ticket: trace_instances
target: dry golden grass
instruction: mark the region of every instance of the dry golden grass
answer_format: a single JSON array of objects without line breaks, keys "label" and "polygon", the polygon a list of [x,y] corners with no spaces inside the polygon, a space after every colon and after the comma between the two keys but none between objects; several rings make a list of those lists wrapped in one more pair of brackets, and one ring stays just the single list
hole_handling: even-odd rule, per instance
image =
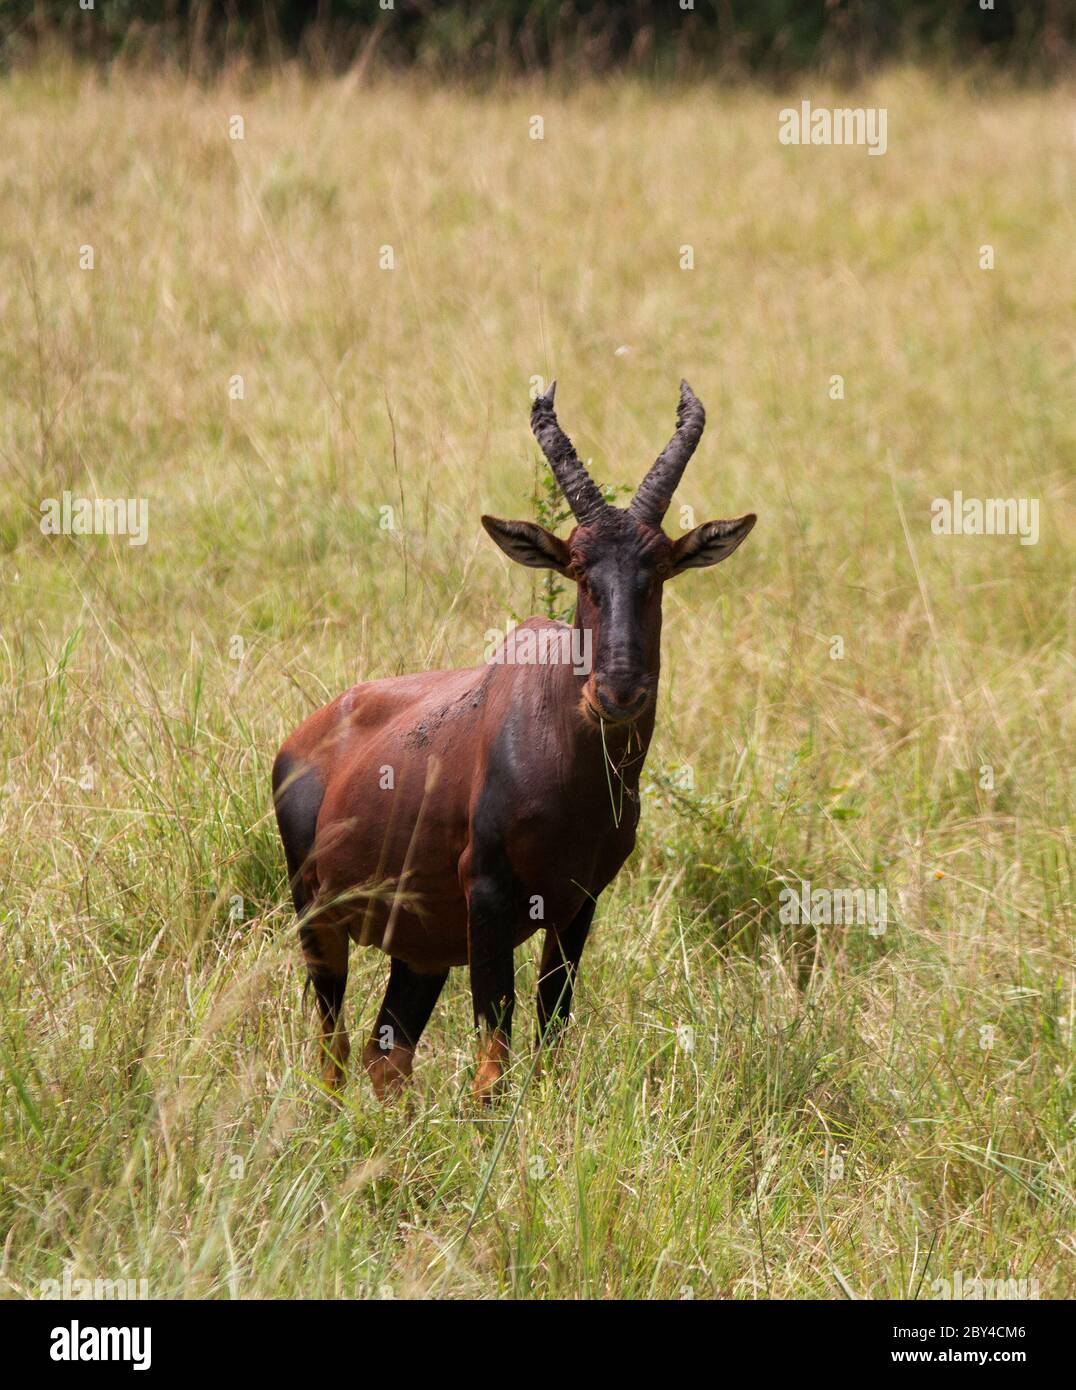
[{"label": "dry golden grass", "polygon": [[[907,1296],[954,1275],[1037,1279],[1043,1297],[1073,1295],[1074,990],[1070,821],[1072,349],[1071,93],[941,88],[915,72],[893,72],[855,100],[889,109],[888,152],[780,146],[777,111],[791,101],[849,105],[840,92],[664,91],[626,83],[489,93],[282,78],[250,87],[117,77],[110,85],[63,66],[8,78],[0,89],[2,378],[0,841],[3,845],[1,1282],[27,1293],[58,1273],[148,1278],[154,1296],[365,1293],[539,1296]],[[634,484],[669,435],[681,373],[706,403],[711,426],[677,496],[701,519],[758,511],[759,527],[729,563],[669,587],[659,728],[639,850],[598,911],[572,1046],[540,1081],[529,1079],[534,950],[520,953],[519,1072],[503,1109],[477,1121],[465,1103],[471,1053],[466,980],[452,980],[423,1043],[410,1107],[380,1110],[357,1079],[338,1106],[320,1093],[267,781],[274,750],[307,710],[356,679],[481,660],[485,632],[539,604],[541,579],[507,565],[479,530],[478,514],[530,515],[537,460],[526,421],[533,379],[558,376],[560,417],[603,482]],[[778,922],[778,890],[803,878],[824,887],[885,885],[893,913],[886,935],[826,926],[808,940]],[[38,504],[62,493],[149,499],[150,542],[41,535]],[[929,503],[953,494],[1039,498],[1041,539],[932,536]],[[347,1010],[355,1035],[371,1023],[386,965],[370,954],[353,960]]]}]

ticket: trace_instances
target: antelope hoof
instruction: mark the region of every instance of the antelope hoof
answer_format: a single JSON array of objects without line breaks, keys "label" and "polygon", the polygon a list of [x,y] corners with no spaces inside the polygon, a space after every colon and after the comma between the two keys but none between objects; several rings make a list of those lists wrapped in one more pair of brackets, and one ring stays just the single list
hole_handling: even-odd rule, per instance
[{"label": "antelope hoof", "polygon": [[376,1041],[370,1041],[364,1051],[364,1065],[378,1100],[387,1101],[399,1095],[412,1074],[414,1050],[399,1046],[395,1046],[384,1052]]},{"label": "antelope hoof", "polygon": [[323,1051],[322,1076],[325,1086],[334,1090],[341,1088],[346,1080],[346,1068],[350,1053],[350,1044],[346,1032],[338,1032],[333,1038],[323,1040],[322,1047]]},{"label": "antelope hoof", "polygon": [[508,1059],[508,1048],[500,1039],[491,1039],[480,1044],[478,1065],[472,1085],[472,1093],[477,1102],[487,1105],[491,1104],[502,1080]]}]

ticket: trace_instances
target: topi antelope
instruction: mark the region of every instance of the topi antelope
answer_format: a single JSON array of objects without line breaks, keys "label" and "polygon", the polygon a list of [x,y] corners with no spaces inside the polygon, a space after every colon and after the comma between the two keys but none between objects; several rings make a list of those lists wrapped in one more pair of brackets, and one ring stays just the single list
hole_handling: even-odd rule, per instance
[{"label": "topi antelope", "polygon": [[663,583],[684,571],[721,562],[746,538],[757,518],[708,521],[673,541],[662,530],[663,515],[704,430],[704,409],[685,381],[681,383],[676,432],[650,469],[627,510],[608,505],[556,421],[553,386],[533,403],[531,427],[578,524],[566,541],[535,523],[482,516],[483,528],[510,558],[526,566],[553,569],[578,585],[574,628],[533,617],[515,631],[585,637],[594,659],[586,672],[571,664],[489,664],[473,669],[427,672],[357,685],[310,716],[283,745],[273,765],[274,798],[299,924],[300,942],[321,1018],[324,1079],[332,1086],[342,1079],[350,1048],[342,1019],[350,940],[383,950],[392,959],[386,993],[362,1060],[379,1098],[395,1091],[410,1074],[416,1048],[451,967],[468,965],[479,1048],[474,1095],[488,1101],[507,1064],[514,1002],[514,949],[541,927],[545,930],[537,1002],[539,1040],[551,1041],[569,1014],[574,980],[598,900],[633,848],[639,815],[639,777],[655,725]]}]

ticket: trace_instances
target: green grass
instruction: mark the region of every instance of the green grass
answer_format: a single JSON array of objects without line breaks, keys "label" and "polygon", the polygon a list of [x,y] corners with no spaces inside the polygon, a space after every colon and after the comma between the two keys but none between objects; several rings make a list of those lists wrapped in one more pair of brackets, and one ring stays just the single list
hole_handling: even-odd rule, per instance
[{"label": "green grass", "polygon": [[[1071,779],[1071,214],[1071,90],[977,92],[894,71],[856,100],[889,108],[889,152],[779,146],[776,112],[791,100],[846,105],[840,92],[666,92],[626,83],[487,94],[337,81],[195,86],[53,68],[8,78],[2,85],[0,431],[0,829],[3,917],[0,939],[0,1288],[17,1295],[61,1275],[147,1278],[158,1296],[929,1297],[935,1277],[1035,1278],[1044,1297],[1072,1296],[1074,1119]],[[305,713],[355,680],[481,661],[486,631],[552,601],[541,576],[508,565],[480,531],[479,513],[534,514],[537,453],[526,426],[532,378],[558,376],[560,417],[603,484],[634,485],[670,434],[681,373],[706,403],[711,424],[677,498],[701,519],[758,511],[760,525],[727,565],[679,579],[666,594],[663,684],[639,848],[602,903],[583,965],[576,1021],[553,1067],[532,1075],[536,939],[519,953],[516,1067],[500,1107],[477,1115],[467,1100],[472,1047],[466,976],[455,971],[423,1042],[408,1103],[381,1109],[357,1076],[338,1101],[323,1094],[267,784],[275,749]],[[887,932],[782,926],[777,894],[802,878],[824,887],[885,885],[893,912]],[[38,503],[63,492],[149,498],[150,542],[42,536]],[[953,493],[1040,498],[1040,542],[931,535],[930,500]],[[372,1025],[387,962],[354,953],[346,1012],[355,1039]]]}]

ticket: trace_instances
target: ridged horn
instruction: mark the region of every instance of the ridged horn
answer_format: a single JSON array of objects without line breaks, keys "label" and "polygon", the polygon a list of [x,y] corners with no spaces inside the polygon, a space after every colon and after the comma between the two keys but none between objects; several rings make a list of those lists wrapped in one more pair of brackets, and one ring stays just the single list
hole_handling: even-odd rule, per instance
[{"label": "ridged horn", "polygon": [[599,488],[590,477],[576,453],[574,446],[559,426],[554,409],[555,380],[545,394],[535,399],[531,414],[531,428],[576,519],[582,524],[592,519],[607,506]]},{"label": "ridged horn", "polygon": [[637,519],[651,525],[659,526],[671,502],[672,496],[701,437],[705,424],[705,410],[686,381],[681,379],[676,431],[665,448],[652,465],[628,509]]}]

